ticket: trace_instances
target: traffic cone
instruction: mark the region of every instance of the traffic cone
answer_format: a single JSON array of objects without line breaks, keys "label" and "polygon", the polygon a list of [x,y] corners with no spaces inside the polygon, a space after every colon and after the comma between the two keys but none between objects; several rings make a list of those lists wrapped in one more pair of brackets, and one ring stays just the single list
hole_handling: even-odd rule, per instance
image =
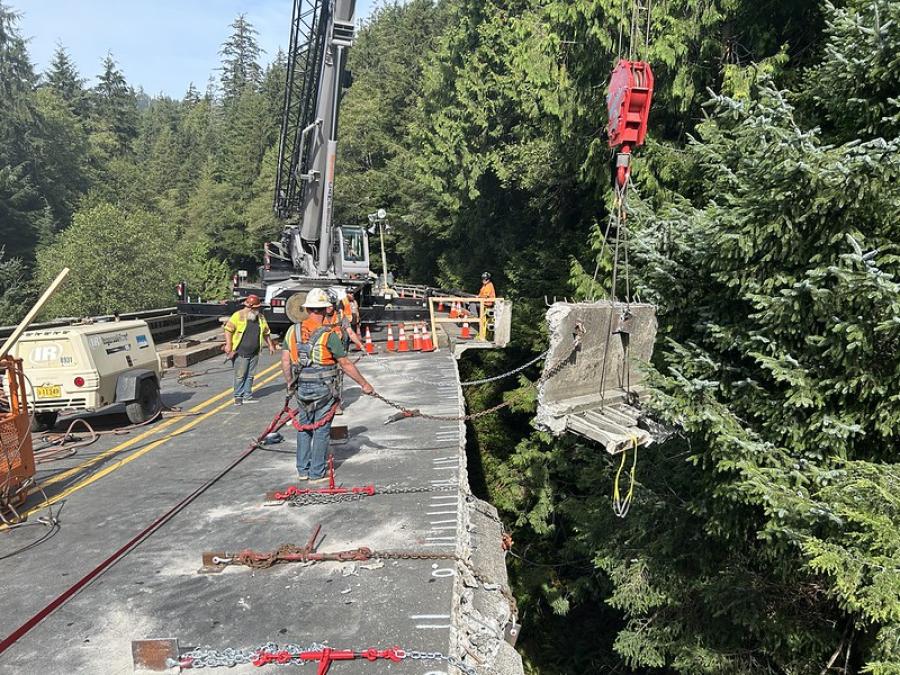
[{"label": "traffic cone", "polygon": [[369,327],[367,327],[366,330],[365,351],[369,354],[373,354],[376,353],[375,347],[372,341],[371,333]]},{"label": "traffic cone", "polygon": [[438,306],[437,311],[440,312],[444,312],[445,310],[444,304],[442,300],[440,300]]},{"label": "traffic cone", "polygon": [[462,330],[460,336],[461,339],[468,339],[472,337],[469,325],[467,321],[462,324]]},{"label": "traffic cone", "polygon": [[399,352],[409,352],[409,347],[406,336],[405,330],[405,326],[401,323],[399,331]]},{"label": "traffic cone", "polygon": [[449,312],[449,318],[456,318],[460,315],[459,314],[456,301],[451,304],[450,314]]},{"label": "traffic cone", "polygon": [[388,324],[387,345],[387,351],[392,352],[396,351],[396,345],[394,339],[394,335],[393,328],[392,324]]},{"label": "traffic cone", "polygon": [[422,346],[421,337],[418,324],[414,324],[413,345],[413,351],[421,351]]},{"label": "traffic cone", "polygon": [[423,324],[423,332],[422,345],[421,352],[433,352],[435,348],[431,335],[430,331],[427,324]]}]

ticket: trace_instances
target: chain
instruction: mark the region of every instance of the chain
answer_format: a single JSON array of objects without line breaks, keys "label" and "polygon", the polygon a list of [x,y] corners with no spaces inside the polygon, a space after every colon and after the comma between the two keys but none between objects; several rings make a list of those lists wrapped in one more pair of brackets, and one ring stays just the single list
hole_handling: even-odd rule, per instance
[{"label": "chain", "polygon": [[459,556],[454,553],[433,552],[417,550],[391,550],[387,551],[372,551],[372,557],[376,559],[393,560],[459,560]]},{"label": "chain", "polygon": [[478,675],[475,668],[465,663],[460,659],[451,655],[445,655],[439,652],[430,652],[410,651],[405,653],[405,657],[414,660],[420,660],[443,661],[456,668],[466,675]]},{"label": "chain", "polygon": [[[347,492],[348,493],[329,494],[311,493],[290,496],[286,501],[289,506],[297,507],[309,505],[328,504],[359,501],[373,495],[366,492],[359,492],[355,493]],[[459,485],[455,483],[446,485],[428,486],[390,486],[375,489],[374,495],[387,495],[410,494],[437,492],[452,492],[458,490]]]},{"label": "chain", "polygon": [[[494,413],[500,410],[510,407],[514,402],[515,392],[510,398],[503,402],[481,411],[460,416],[438,415],[423,413],[417,409],[409,409],[402,405],[386,398],[377,392],[373,392],[371,396],[400,411],[401,415],[395,419],[413,417],[435,421],[471,421]],[[537,381],[528,383],[531,388],[536,388],[551,377],[558,373],[580,346],[583,328],[578,324],[576,335],[571,352],[553,366],[547,369]],[[389,421],[397,421],[392,417]]]},{"label": "chain", "polygon": [[270,642],[255,648],[236,649],[228,648],[219,651],[208,647],[197,648],[180,655],[178,659],[166,659],[166,665],[170,668],[178,667],[194,669],[199,668],[228,667],[234,667],[238,665],[252,664],[257,658],[260,653],[281,650],[297,655],[302,653],[320,650],[325,646],[314,642],[307,647],[291,644],[280,647],[275,643]]},{"label": "chain", "polygon": [[474,380],[460,383],[460,387],[476,386],[500,380],[517,374],[523,371],[530,366],[545,358],[549,353],[549,348],[526,363],[510,371],[494,376],[477,380]]},{"label": "chain", "polygon": [[310,494],[296,495],[290,497],[287,501],[288,506],[297,507],[309,505],[338,503],[359,501],[368,495],[364,493],[323,494],[309,493]]},{"label": "chain", "polygon": [[423,486],[404,487],[400,486],[389,486],[381,490],[376,492],[376,494],[409,494],[435,492],[453,492],[459,489],[459,484],[447,484],[445,485]]},{"label": "chain", "polygon": [[[490,377],[477,380],[462,382],[458,385],[462,387],[476,386],[501,380],[510,377],[519,373],[546,357],[550,351],[549,348],[524,364],[512,370]],[[433,386],[434,380],[427,380],[409,375],[404,375],[405,380]],[[393,372],[388,365],[381,360],[375,359],[371,359],[366,361],[388,372]]]},{"label": "chain", "polygon": [[[167,668],[183,668],[188,669],[228,667],[258,663],[264,665],[269,662],[280,663],[282,659],[262,658],[283,654],[290,658],[283,659],[288,662],[298,660],[314,660],[327,648],[324,644],[313,643],[308,646],[289,644],[281,646],[275,643],[270,642],[258,647],[241,649],[227,648],[218,650],[207,647],[197,648],[180,655],[178,659],[166,659]],[[439,652],[411,651],[394,648],[380,653],[389,660],[442,661],[456,668],[465,675],[477,675],[477,670],[457,657]],[[378,654],[377,650],[351,650],[356,658],[372,660],[371,655]]]}]

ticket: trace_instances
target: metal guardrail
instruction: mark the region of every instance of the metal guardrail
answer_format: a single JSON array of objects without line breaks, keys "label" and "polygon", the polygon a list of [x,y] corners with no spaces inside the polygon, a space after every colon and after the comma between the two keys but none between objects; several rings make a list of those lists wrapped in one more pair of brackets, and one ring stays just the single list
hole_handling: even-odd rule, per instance
[{"label": "metal guardrail", "polygon": [[[151,333],[155,341],[162,337],[176,337],[180,334],[181,328],[180,321],[183,317],[178,315],[176,306],[164,308],[119,314],[118,319],[123,320],[141,319],[147,322]],[[28,330],[34,330],[63,327],[77,325],[88,322],[93,323],[111,322],[116,320],[116,315],[103,315],[86,319],[73,317],[60,318],[49,322],[31,324]],[[216,325],[218,321],[216,317],[204,317],[185,321],[184,326],[185,334],[191,334]],[[0,327],[0,340],[7,338],[15,330],[14,326]]]}]

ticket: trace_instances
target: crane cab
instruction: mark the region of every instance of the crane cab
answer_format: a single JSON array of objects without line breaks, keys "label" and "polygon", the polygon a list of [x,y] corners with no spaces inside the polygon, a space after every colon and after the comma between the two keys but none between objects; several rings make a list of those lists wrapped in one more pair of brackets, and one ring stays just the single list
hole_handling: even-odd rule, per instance
[{"label": "crane cab", "polygon": [[365,228],[358,226],[343,226],[335,228],[333,255],[334,274],[341,279],[367,279],[369,274],[369,254],[368,237]]}]

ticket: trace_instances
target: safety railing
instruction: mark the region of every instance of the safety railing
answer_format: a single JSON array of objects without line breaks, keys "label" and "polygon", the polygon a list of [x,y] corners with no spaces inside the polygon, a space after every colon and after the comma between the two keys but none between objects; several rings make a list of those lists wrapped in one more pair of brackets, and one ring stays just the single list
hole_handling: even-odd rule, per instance
[{"label": "safety railing", "polygon": [[[432,334],[436,335],[437,326],[444,324],[463,326],[463,331],[459,338],[463,340],[470,339],[477,343],[489,343],[494,346],[503,347],[508,343],[511,320],[511,302],[503,298],[484,298],[469,296],[436,296],[428,298],[430,319]],[[465,325],[475,323],[477,327],[476,335],[465,335]]]}]

